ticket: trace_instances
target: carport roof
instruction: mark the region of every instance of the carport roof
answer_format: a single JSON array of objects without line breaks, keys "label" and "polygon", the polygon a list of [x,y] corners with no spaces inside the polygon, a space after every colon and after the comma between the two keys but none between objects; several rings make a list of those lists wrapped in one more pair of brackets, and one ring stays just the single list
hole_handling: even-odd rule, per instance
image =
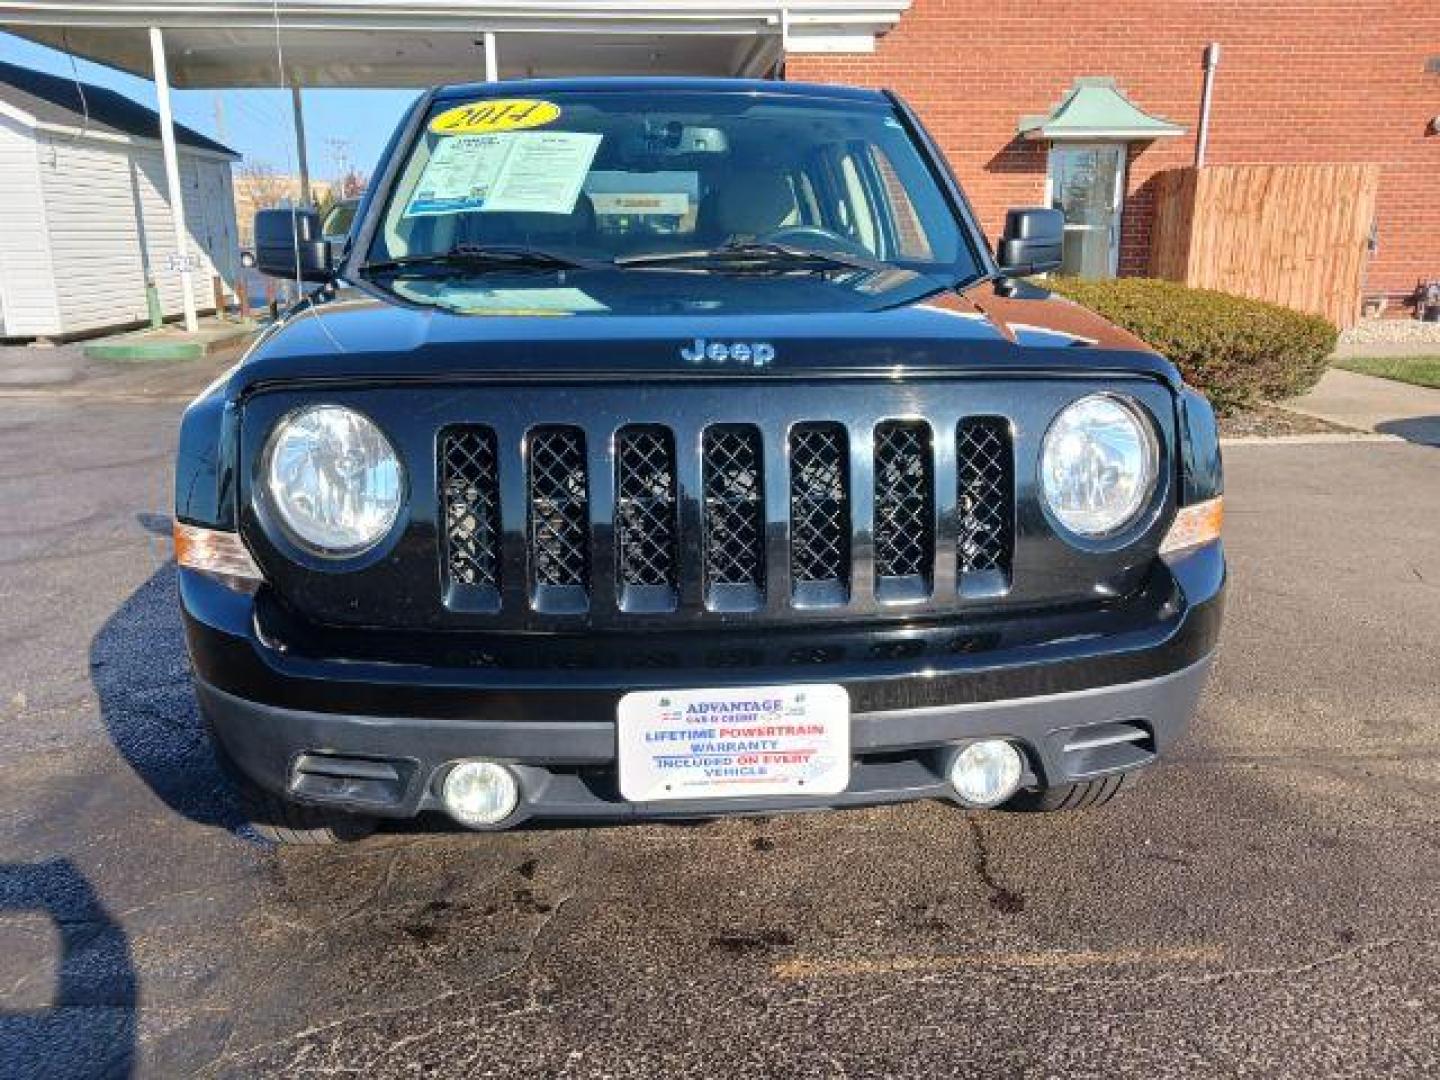
[{"label": "carport roof", "polygon": [[[43,73],[0,61],[0,104],[9,105],[35,123],[160,141],[160,117],[156,112],[114,91],[91,84]],[[232,157],[240,156],[227,147],[177,122],[174,126],[176,142],[186,146]]]},{"label": "carport roof", "polygon": [[[485,35],[499,37],[499,77],[625,74],[767,75],[785,52],[871,52],[876,38],[896,25],[913,0],[278,0],[0,0],[0,22],[10,32],[148,78],[150,74],[149,27],[164,31],[170,82],[174,87],[304,86],[419,86],[469,81],[483,76]],[[284,46],[284,78],[277,69],[277,29]]]}]

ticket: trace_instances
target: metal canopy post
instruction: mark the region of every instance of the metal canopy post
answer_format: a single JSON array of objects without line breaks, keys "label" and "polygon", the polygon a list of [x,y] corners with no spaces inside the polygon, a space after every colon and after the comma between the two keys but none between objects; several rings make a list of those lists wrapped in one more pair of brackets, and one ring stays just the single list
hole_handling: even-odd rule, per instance
[{"label": "metal canopy post", "polygon": [[194,332],[198,330],[194,284],[192,276],[188,237],[170,97],[170,91],[162,31],[152,26],[149,30],[152,58],[152,72],[157,91],[161,136],[168,200],[173,227],[181,282],[184,322],[187,331]]},{"label": "metal canopy post", "polygon": [[486,31],[483,38],[485,67],[485,82],[499,82],[498,60],[496,34],[491,31]]},{"label": "metal canopy post", "polygon": [[314,207],[308,161],[307,145],[303,113],[301,86],[291,85],[291,91],[300,185],[300,200],[307,209]]}]

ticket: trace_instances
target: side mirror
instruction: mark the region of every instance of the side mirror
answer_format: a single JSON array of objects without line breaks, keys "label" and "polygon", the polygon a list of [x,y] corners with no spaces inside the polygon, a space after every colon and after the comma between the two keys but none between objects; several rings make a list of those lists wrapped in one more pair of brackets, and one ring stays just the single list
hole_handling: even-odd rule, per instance
[{"label": "side mirror", "polygon": [[1004,229],[997,251],[997,262],[1002,273],[1007,276],[1018,277],[1055,270],[1061,266],[1064,229],[1064,217],[1062,211],[1040,208],[1020,208],[1007,211]]},{"label": "side mirror", "polygon": [[283,209],[258,211],[254,220],[255,264],[261,273],[274,277],[316,282],[329,281],[333,276],[333,261],[329,244],[322,238],[319,216],[312,211]]}]

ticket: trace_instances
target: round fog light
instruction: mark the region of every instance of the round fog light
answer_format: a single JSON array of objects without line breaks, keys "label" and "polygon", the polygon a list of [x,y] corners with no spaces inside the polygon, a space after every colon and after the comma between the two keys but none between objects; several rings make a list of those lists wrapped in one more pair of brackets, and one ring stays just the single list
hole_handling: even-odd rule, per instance
[{"label": "round fog light", "polygon": [[513,812],[518,802],[519,792],[514,775],[502,765],[487,761],[461,761],[454,765],[446,776],[442,791],[442,799],[447,812],[460,823],[469,826],[489,826],[501,822]]},{"label": "round fog light", "polygon": [[981,808],[995,806],[1009,798],[1019,788],[1024,764],[1022,756],[1015,746],[1004,740],[991,739],[970,743],[955,753],[950,762],[948,779],[960,799],[968,805]]}]

